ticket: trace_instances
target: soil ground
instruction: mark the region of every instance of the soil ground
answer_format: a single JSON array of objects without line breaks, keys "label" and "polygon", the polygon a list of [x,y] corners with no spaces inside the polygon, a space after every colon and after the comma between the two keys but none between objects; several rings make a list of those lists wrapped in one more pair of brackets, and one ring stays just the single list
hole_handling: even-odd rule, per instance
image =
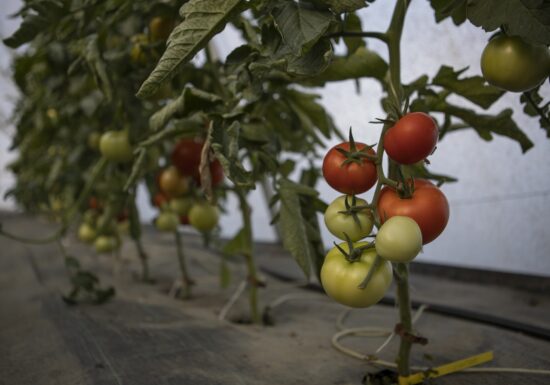
[{"label": "soil ground", "polygon": [[[69,385],[90,384],[137,385],[170,384],[211,385],[218,384],[291,385],[296,384],[337,385],[360,384],[365,372],[377,372],[379,368],[336,351],[331,345],[331,337],[338,331],[337,320],[345,308],[330,300],[321,292],[305,288],[306,282],[286,252],[276,245],[258,244],[255,251],[267,285],[259,291],[262,308],[285,295],[294,296],[269,311],[274,326],[257,326],[219,320],[219,313],[246,275],[238,257],[228,265],[233,275],[229,288],[220,288],[220,255],[204,248],[199,237],[185,234],[184,245],[190,271],[196,282],[191,300],[182,301],[167,295],[179,272],[172,235],[148,230],[144,235],[144,244],[150,256],[151,272],[156,281],[153,285],[135,281],[139,265],[134,247],[130,242],[123,247],[120,266],[114,270],[113,256],[98,256],[88,247],[71,238],[64,241],[70,253],[99,275],[104,285],[113,284],[116,288],[116,297],[107,304],[68,306],[60,299],[69,286],[59,251],[55,245],[30,245],[0,238],[0,385]],[[518,367],[550,370],[550,341],[490,325],[434,313],[428,309],[416,323],[416,330],[430,341],[426,346],[413,346],[413,364],[435,366],[490,350],[494,351],[495,359],[484,367]],[[550,330],[550,294],[500,285],[458,281],[441,276],[414,274],[411,278],[411,295],[416,301],[471,311]],[[436,384],[550,384],[550,376],[514,374],[461,373],[432,380]],[[398,319],[396,309],[390,305],[378,305],[371,308],[352,311],[344,323],[346,327],[372,326],[392,329]],[[56,226],[39,218],[2,213],[0,219],[5,229],[26,236],[47,236]],[[342,344],[364,354],[372,354],[385,338],[350,337],[342,340]],[[228,320],[242,320],[248,316],[247,297],[245,292],[228,314]],[[392,362],[399,342],[395,339],[377,356]],[[289,278],[281,281],[278,274]]]}]

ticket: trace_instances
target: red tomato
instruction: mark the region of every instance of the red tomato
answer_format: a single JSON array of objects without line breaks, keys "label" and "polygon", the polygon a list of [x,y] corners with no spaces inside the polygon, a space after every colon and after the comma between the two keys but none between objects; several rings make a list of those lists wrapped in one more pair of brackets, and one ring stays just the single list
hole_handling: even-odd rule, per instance
[{"label": "red tomato", "polygon": [[[200,184],[200,176],[199,169],[201,158],[201,154],[204,143],[202,140],[182,139],[176,145],[172,153],[172,162],[182,175],[192,177],[199,186]],[[216,159],[210,163],[210,170],[212,177],[212,186],[218,185],[222,181],[224,176],[222,167],[219,161]]]},{"label": "red tomato", "polygon": [[378,211],[382,223],[389,218],[396,216],[407,216],[416,221],[420,228],[422,233],[423,244],[427,244],[437,238],[443,231],[448,223],[449,215],[449,205],[445,196],[437,187],[427,180],[419,179],[414,181],[414,191],[411,198],[402,199],[395,190],[387,186],[382,189],[380,195],[378,203]]},{"label": "red tomato", "polygon": [[[323,175],[329,185],[336,190],[342,193],[350,195],[355,194],[360,194],[370,189],[377,182],[377,173],[375,163],[370,160],[363,158],[357,162],[343,163],[348,159],[345,155],[338,151],[337,148],[350,152],[350,142],[344,142],[335,146],[328,151],[323,161]],[[363,150],[367,145],[363,143],[355,142],[357,152]],[[371,155],[376,155],[375,151],[369,148],[365,152]]]},{"label": "red tomato", "polygon": [[427,114],[420,112],[412,112],[404,116],[392,127],[387,131],[384,137],[384,148],[389,157],[398,163],[403,164],[412,164],[424,159],[432,153],[435,148],[438,138],[438,129],[435,121]]}]

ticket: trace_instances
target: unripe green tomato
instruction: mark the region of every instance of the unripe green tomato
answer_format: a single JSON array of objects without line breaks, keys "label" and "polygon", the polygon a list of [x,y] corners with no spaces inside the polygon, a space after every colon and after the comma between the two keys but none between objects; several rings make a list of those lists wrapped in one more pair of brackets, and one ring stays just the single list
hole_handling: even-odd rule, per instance
[{"label": "unripe green tomato", "polygon": [[208,232],[214,229],[218,223],[219,217],[219,212],[217,207],[206,202],[201,202],[199,203],[195,203],[191,208],[188,215],[189,219],[189,222],[193,227],[202,232]]},{"label": "unripe green tomato", "polygon": [[92,226],[87,223],[83,223],[79,226],[78,233],[78,239],[83,242],[86,243],[91,243],[95,240],[97,235],[95,230]]},{"label": "unripe green tomato", "polygon": [[[335,236],[343,240],[346,240],[344,233],[349,237],[351,241],[358,241],[366,237],[371,233],[373,226],[373,217],[370,209],[364,209],[356,212],[357,222],[351,214],[341,213],[346,210],[346,198],[349,205],[351,206],[353,197],[344,195],[337,198],[330,204],[325,212],[324,217],[325,223],[329,231]],[[364,199],[356,198],[355,206],[363,206],[368,204]]]},{"label": "unripe green tomato", "polygon": [[537,86],[549,76],[550,70],[550,52],[546,46],[531,44],[516,36],[499,35],[489,41],[482,54],[481,59],[481,69],[484,77],[490,84],[508,91],[517,92],[522,92],[527,91]]},{"label": "unripe green tomato", "polygon": [[403,216],[395,216],[388,219],[380,228],[375,239],[376,251],[381,257],[391,262],[404,263],[412,261],[422,249],[422,234],[419,226],[413,219]]},{"label": "unripe green tomato", "polygon": [[[340,303],[348,306],[358,308],[367,307],[375,304],[381,300],[391,284],[393,276],[391,263],[382,259],[373,273],[370,280],[364,289],[359,287],[365,279],[373,265],[376,258],[376,252],[374,248],[370,248],[362,251],[360,259],[354,262],[348,261],[344,255],[338,248],[334,247],[329,252],[325,258],[321,271],[321,282],[325,291],[331,298]],[[352,245],[355,249],[368,244],[367,242],[359,242]],[[346,242],[339,245],[344,251],[349,252],[349,247]]]},{"label": "unripe green tomato", "polygon": [[101,136],[99,146],[101,154],[107,159],[114,162],[124,163],[132,161],[133,157],[133,151],[128,138],[128,133],[125,131],[107,131]]},{"label": "unripe green tomato", "polygon": [[177,230],[179,223],[179,218],[177,214],[169,211],[165,211],[160,213],[155,222],[156,227],[159,231],[168,232],[173,232]]},{"label": "unripe green tomato", "polygon": [[115,250],[119,247],[119,243],[118,239],[114,236],[110,235],[100,235],[95,239],[94,246],[97,253],[107,253],[111,252]]},{"label": "unripe green tomato", "polygon": [[152,18],[149,24],[149,30],[152,41],[167,40],[175,25],[174,19],[167,17],[158,16],[153,18]]},{"label": "unripe green tomato", "polygon": [[92,227],[94,227],[96,223],[98,215],[97,212],[91,209],[89,209],[85,211],[83,215],[83,222],[91,226]]},{"label": "unripe green tomato", "polygon": [[147,35],[143,34],[139,34],[131,37],[132,45],[130,52],[130,57],[132,61],[137,64],[144,64],[147,60],[147,56],[144,50],[144,46],[149,43],[149,39]]},{"label": "unripe green tomato", "polygon": [[188,215],[189,211],[193,205],[194,203],[194,199],[189,197],[183,197],[181,198],[174,198],[169,201],[169,205],[170,209],[180,216],[184,216]]}]

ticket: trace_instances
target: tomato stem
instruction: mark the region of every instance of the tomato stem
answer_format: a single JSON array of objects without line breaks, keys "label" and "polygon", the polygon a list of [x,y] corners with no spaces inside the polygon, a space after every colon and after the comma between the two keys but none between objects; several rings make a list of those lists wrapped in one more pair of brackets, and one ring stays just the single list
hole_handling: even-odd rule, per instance
[{"label": "tomato stem", "polygon": [[180,268],[182,285],[182,294],[181,299],[187,299],[191,298],[191,288],[194,283],[190,277],[187,270],[185,257],[182,242],[181,235],[177,229],[174,233],[175,237],[177,255]]},{"label": "tomato stem", "polygon": [[261,324],[261,318],[258,306],[258,287],[261,283],[258,277],[257,271],[253,254],[252,230],[251,215],[251,210],[244,193],[241,189],[237,188],[234,190],[238,196],[243,219],[244,237],[246,246],[243,249],[248,251],[243,252],[247,268],[249,285],[248,284],[249,296],[250,315],[253,323],[257,324]]}]

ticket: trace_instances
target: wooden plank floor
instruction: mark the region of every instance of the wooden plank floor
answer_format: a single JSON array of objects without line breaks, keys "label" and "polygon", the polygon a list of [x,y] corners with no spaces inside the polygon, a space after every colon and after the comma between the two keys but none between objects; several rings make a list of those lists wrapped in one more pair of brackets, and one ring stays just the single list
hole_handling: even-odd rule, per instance
[{"label": "wooden plank floor", "polygon": [[[112,274],[112,259],[96,255],[89,249],[68,238],[66,243],[72,255],[79,257],[86,266],[98,272],[104,283],[116,285],[117,297],[108,303],[100,306],[87,305],[68,307],[59,298],[68,286],[59,252],[54,245],[32,246],[0,238],[0,384],[64,385],[91,384],[143,385],[162,384],[267,384],[359,384],[366,371],[375,372],[377,368],[338,352],[331,347],[330,338],[337,331],[336,320],[345,308],[327,299],[323,294],[302,289],[303,282],[295,265],[277,246],[259,245],[257,249],[261,267],[293,277],[297,281],[285,282],[266,275],[267,287],[260,292],[263,306],[287,294],[309,298],[291,300],[273,309],[274,326],[259,327],[217,320],[219,312],[244,276],[243,266],[232,263],[233,281],[228,289],[220,289],[218,274],[219,259],[216,253],[203,249],[197,236],[185,236],[185,246],[191,272],[197,283],[192,300],[182,301],[168,297],[167,292],[178,271],[171,235],[145,234],[145,244],[151,256],[152,272],[157,281],[154,285],[134,282],[133,274],[138,268],[135,252],[131,244],[124,246],[122,254],[125,264],[118,275]],[[495,360],[487,366],[508,366],[550,370],[550,342],[498,328],[434,314],[427,311],[417,323],[417,330],[429,339],[429,345],[414,348],[414,364],[433,366],[489,350],[495,351]],[[413,279],[412,297],[419,300],[471,309],[550,329],[550,298],[546,295],[503,287],[453,281],[438,277],[417,274]],[[463,374],[439,378],[436,384],[550,384],[550,377],[520,374]],[[396,310],[390,306],[376,306],[368,309],[352,311],[345,324],[350,327],[366,326],[391,327],[396,323]],[[2,214],[0,220],[6,229],[28,236],[45,236],[54,229],[51,223],[23,216]],[[355,337],[342,342],[363,353],[372,353],[384,339]],[[244,295],[228,316],[237,320],[247,314],[247,299]],[[391,362],[398,346],[394,340],[379,356]]]}]

